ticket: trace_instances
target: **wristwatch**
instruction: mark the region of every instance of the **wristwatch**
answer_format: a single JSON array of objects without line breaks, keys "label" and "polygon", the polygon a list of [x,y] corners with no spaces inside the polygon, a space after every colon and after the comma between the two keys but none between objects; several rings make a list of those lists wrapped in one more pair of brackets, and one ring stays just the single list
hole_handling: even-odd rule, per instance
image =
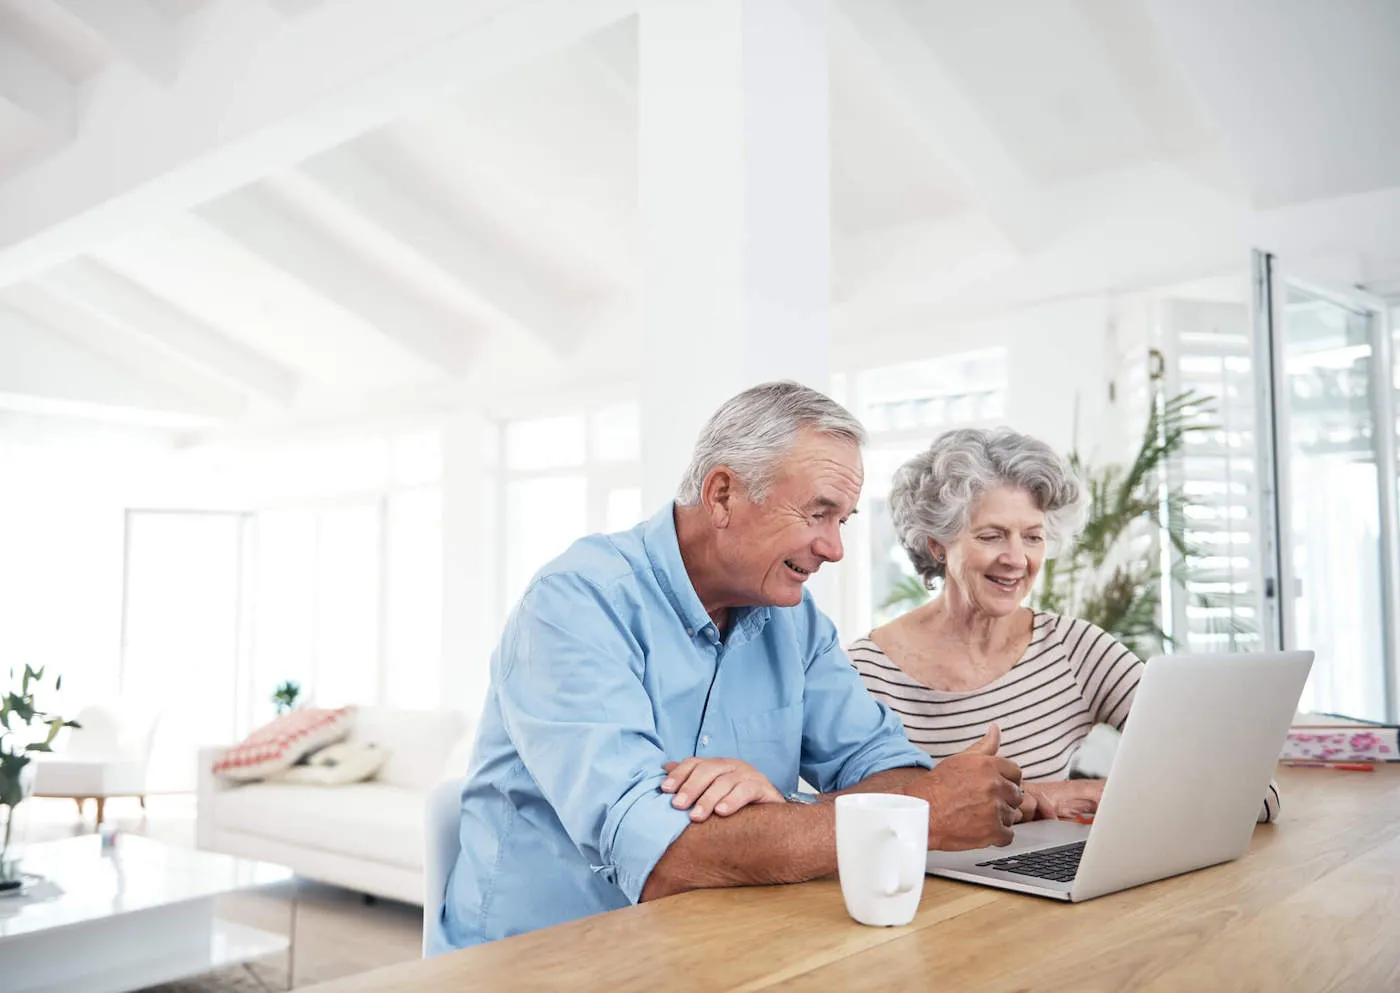
[{"label": "wristwatch", "polygon": [[808,805],[815,804],[820,802],[819,795],[810,793],[796,792],[797,791],[786,794],[786,798],[787,802]]}]

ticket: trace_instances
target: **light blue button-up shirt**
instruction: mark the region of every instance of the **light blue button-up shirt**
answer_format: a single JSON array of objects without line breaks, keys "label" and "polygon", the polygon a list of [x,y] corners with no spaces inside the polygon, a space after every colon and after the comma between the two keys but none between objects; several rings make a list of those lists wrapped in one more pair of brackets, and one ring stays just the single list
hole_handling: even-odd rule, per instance
[{"label": "light blue button-up shirt", "polygon": [[681,560],[671,506],[630,531],[581,539],[537,575],[508,621],[491,662],[491,681],[462,802],[460,850],[432,942],[434,952],[485,942],[636,903],[656,862],[691,821],[660,789],[664,762],[692,756],[736,757],[754,765],[783,793],[797,789],[799,775],[823,792],[846,788],[884,769],[933,765],[927,754],[908,743],[899,719],[867,693],[839,644],[835,628],[806,595],[799,607],[732,609],[728,637],[721,635],[701,604]]}]

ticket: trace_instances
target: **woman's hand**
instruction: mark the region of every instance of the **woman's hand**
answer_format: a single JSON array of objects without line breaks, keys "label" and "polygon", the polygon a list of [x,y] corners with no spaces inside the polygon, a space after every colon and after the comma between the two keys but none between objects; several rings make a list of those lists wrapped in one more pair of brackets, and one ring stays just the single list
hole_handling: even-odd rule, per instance
[{"label": "woman's hand", "polygon": [[660,787],[662,792],[675,794],[671,805],[678,809],[690,809],[691,820],[698,823],[707,819],[711,813],[727,816],[752,803],[784,803],[786,798],[756,768],[738,759],[689,757],[679,762],[666,762],[663,767],[669,775]]},{"label": "woman's hand", "polygon": [[1075,780],[1036,782],[1024,784],[1025,795],[1021,808],[1023,820],[1040,819],[1070,818],[1095,813],[1099,804],[1106,781],[1079,779]]}]

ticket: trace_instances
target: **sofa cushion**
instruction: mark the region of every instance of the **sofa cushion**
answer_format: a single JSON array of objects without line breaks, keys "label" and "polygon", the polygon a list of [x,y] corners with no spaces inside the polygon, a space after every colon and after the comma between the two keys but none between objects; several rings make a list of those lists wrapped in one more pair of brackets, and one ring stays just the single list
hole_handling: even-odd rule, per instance
[{"label": "sofa cushion", "polygon": [[415,869],[422,867],[424,839],[424,796],[421,792],[372,781],[337,787],[310,786],[271,782],[246,784],[220,791],[212,798],[214,824],[217,830],[239,832],[353,857]]},{"label": "sofa cushion", "polygon": [[443,777],[444,766],[455,744],[466,730],[468,722],[464,714],[456,711],[412,710],[381,707],[359,707],[350,740],[376,743],[387,749],[389,757],[376,778],[378,782],[420,791],[424,794]]},{"label": "sofa cushion", "polygon": [[302,756],[346,737],[354,721],[354,709],[343,707],[335,710],[307,708],[292,711],[255,730],[241,742],[224,751],[213,763],[213,773],[232,781],[247,781],[265,778],[292,766]]}]

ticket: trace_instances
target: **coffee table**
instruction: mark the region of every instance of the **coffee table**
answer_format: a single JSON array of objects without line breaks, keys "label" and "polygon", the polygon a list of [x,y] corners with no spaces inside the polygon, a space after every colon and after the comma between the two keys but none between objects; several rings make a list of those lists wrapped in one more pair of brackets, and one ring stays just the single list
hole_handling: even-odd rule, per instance
[{"label": "coffee table", "polygon": [[[44,877],[21,896],[0,896],[0,985],[9,993],[120,993],[193,975],[275,953],[287,952],[290,987],[295,921],[295,887],[291,871],[285,867],[167,845],[137,836],[122,835],[113,848],[103,852],[98,836],[90,835],[29,845],[23,864],[24,871]],[[289,890],[292,901],[287,935],[273,934],[217,918],[214,903],[220,895],[282,886]]]}]

